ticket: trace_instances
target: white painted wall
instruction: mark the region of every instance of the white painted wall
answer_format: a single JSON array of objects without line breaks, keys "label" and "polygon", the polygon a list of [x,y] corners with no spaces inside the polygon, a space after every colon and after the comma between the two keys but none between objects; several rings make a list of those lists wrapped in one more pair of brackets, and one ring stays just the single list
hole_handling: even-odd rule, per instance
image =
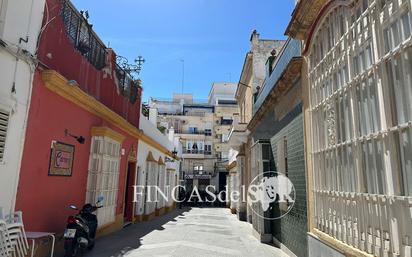
[{"label": "white painted wall", "polygon": [[157,119],[158,113],[156,108],[150,108],[149,111],[149,121],[156,126],[157,126]]},{"label": "white painted wall", "polygon": [[[150,151],[156,161],[160,158],[165,162],[166,155],[155,148],[140,140],[138,141],[138,170],[137,185],[144,186],[146,185],[146,180],[149,185],[156,185],[159,171],[158,164],[151,162],[147,162],[147,158]],[[177,139],[173,142],[169,140],[169,135],[165,135],[160,132],[155,125],[142,115],[140,119],[140,127],[144,132],[147,135],[163,146],[172,151],[175,147],[178,152],[180,156],[182,148],[180,143]],[[137,200],[135,212],[136,215],[149,214],[155,211],[156,207],[156,203],[147,203],[145,209],[144,196],[137,195]],[[166,162],[166,166],[165,169],[175,169],[178,175],[180,163],[178,160],[173,162]],[[169,172],[163,171],[161,173],[160,181],[165,182]],[[167,203],[163,201],[157,208],[160,208],[164,206],[170,206],[174,203],[169,201]],[[145,178],[149,175],[148,179]]]},{"label": "white painted wall", "polygon": [[209,104],[215,105],[217,104],[217,100],[221,99],[222,100],[235,100],[235,96],[237,88],[238,83],[220,82],[214,82],[212,86],[208,96],[208,100]]},{"label": "white painted wall", "polygon": [[[0,164],[0,207],[3,207],[5,212],[14,211],[17,186],[18,182],[21,158],[24,141],[28,108],[30,100],[33,74],[35,67],[34,62],[38,36],[41,28],[45,0],[0,0],[0,39],[8,45],[6,47],[0,46],[0,108],[6,111],[10,112],[9,124],[6,138],[5,151],[3,160]],[[27,43],[19,39],[28,39]],[[15,92],[11,92],[14,85]]]},{"label": "white painted wall", "polygon": [[169,150],[173,150],[173,142],[169,141],[168,139],[168,135],[163,134],[158,130],[156,125],[149,121],[149,119],[141,114],[139,127],[145,134],[153,139]]},{"label": "white painted wall", "polygon": [[[142,186],[146,186],[146,180],[150,186],[157,183],[156,182],[158,172],[157,163],[154,168],[152,168],[150,164],[146,160],[150,151],[155,159],[158,160],[160,156],[164,161],[165,155],[153,147],[147,144],[141,140],[139,140],[138,145],[138,160],[137,164],[139,168],[138,171],[137,181],[137,185]],[[146,215],[152,213],[155,209],[155,204],[148,204],[145,211],[144,205],[144,196],[140,195],[137,195],[137,200],[135,214],[138,215],[142,215],[144,210]],[[145,177],[149,175],[148,179]]]}]

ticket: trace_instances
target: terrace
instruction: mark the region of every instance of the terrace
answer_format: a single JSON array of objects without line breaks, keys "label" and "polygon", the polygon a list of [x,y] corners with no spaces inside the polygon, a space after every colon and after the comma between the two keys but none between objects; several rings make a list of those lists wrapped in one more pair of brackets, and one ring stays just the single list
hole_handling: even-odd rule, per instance
[{"label": "terrace", "polygon": [[[93,26],[88,22],[89,15],[88,11],[78,11],[69,0],[62,0],[61,14],[66,32],[69,40],[75,49],[96,69],[100,71],[107,65],[108,49],[92,28]],[[136,102],[141,81],[135,78],[141,70],[141,66],[144,61],[140,58],[135,61],[139,61],[137,65],[129,64],[126,58],[119,56],[115,56],[115,70],[121,95],[128,99],[132,105]]]}]

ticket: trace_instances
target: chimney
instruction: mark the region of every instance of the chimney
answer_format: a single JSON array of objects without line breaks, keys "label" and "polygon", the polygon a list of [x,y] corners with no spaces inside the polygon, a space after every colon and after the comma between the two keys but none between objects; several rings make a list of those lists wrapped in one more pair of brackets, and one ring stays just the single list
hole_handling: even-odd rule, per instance
[{"label": "chimney", "polygon": [[174,136],[175,132],[173,127],[172,126],[169,130],[169,134],[168,135],[169,141],[174,142]]},{"label": "chimney", "polygon": [[157,126],[157,109],[155,108],[150,108],[149,111],[149,121],[156,126]]}]

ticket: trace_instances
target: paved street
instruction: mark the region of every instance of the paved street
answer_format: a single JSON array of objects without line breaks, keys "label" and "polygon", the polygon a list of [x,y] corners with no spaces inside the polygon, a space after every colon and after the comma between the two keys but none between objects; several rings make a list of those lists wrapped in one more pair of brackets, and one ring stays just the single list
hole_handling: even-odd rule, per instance
[{"label": "paved street", "polygon": [[95,249],[84,256],[90,257],[116,257],[125,256],[129,257],[146,256],[170,256],[183,257],[187,256],[206,257],[218,256],[219,257],[234,256],[287,257],[281,250],[269,245],[262,244],[253,237],[251,227],[248,223],[238,221],[235,215],[230,214],[229,209],[217,208],[191,208],[193,209],[177,210],[166,215],[148,222],[144,222],[133,225],[126,228],[121,231],[102,238],[97,241]]}]

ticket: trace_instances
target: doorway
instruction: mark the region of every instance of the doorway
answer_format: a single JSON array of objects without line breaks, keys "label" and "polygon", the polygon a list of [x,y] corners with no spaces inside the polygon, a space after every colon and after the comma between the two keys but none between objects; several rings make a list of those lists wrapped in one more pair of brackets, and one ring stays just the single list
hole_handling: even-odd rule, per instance
[{"label": "doorway", "polygon": [[133,194],[134,192],[134,187],[137,175],[136,170],[136,162],[128,162],[126,180],[126,186],[124,204],[125,202],[124,215],[124,222],[132,222],[133,218],[133,216],[134,210],[133,212],[134,204],[133,200],[134,198]]}]

